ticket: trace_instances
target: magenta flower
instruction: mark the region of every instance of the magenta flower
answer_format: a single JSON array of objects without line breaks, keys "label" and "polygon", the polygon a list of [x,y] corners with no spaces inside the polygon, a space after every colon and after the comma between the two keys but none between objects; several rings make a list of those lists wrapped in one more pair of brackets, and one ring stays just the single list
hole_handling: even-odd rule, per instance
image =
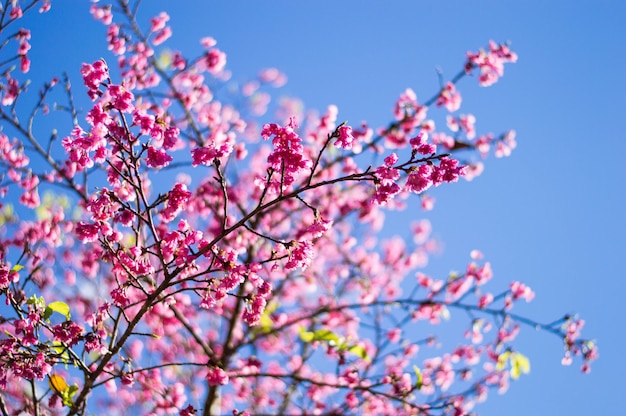
[{"label": "magenta flower", "polygon": [[518,58],[516,54],[510,50],[508,46],[501,44],[499,45],[490,40],[488,51],[481,50],[475,53],[469,52],[467,54],[466,72],[470,72],[475,68],[479,68],[479,84],[482,86],[489,86],[497,82],[499,78],[503,76],[505,63],[512,63],[516,62]]},{"label": "magenta flower", "polygon": [[191,196],[191,192],[187,191],[186,185],[179,183],[177,183],[172,190],[168,193],[168,198],[166,203],[166,207],[162,210],[161,214],[164,222],[168,222],[172,221],[183,209]]},{"label": "magenta flower", "polygon": [[157,149],[153,146],[149,146],[147,150],[147,155],[146,162],[147,166],[155,168],[161,168],[169,165],[169,164],[174,158],[165,151],[166,150],[161,149]]},{"label": "magenta flower", "polygon": [[302,241],[292,242],[289,248],[289,254],[287,263],[285,265],[286,270],[292,270],[298,268],[306,269],[313,259],[314,253],[312,245],[309,241]]},{"label": "magenta flower", "polygon": [[84,82],[88,89],[88,93],[91,99],[94,100],[101,95],[99,88],[102,83],[108,79],[109,75],[108,67],[102,59],[91,64],[84,63],[80,71],[83,77]]},{"label": "magenta flower", "polygon": [[96,224],[81,222],[77,223],[76,230],[75,230],[78,237],[83,243],[88,243],[96,241],[98,237],[100,227]]},{"label": "magenta flower", "polygon": [[226,54],[218,49],[214,48],[208,51],[205,55],[204,63],[206,67],[207,71],[213,74],[218,74],[223,71],[226,64]]},{"label": "magenta flower", "polygon": [[111,105],[116,109],[122,112],[128,113],[132,113],[134,109],[133,101],[135,96],[122,85],[109,85],[108,92],[111,98]]},{"label": "magenta flower", "polygon": [[437,98],[436,105],[439,106],[444,106],[449,112],[453,112],[459,109],[461,104],[461,98],[460,94],[456,89],[454,84],[449,81],[442,90]]},{"label": "magenta flower", "polygon": [[352,134],[352,127],[348,126],[341,126],[338,130],[339,136],[333,144],[336,147],[346,149],[352,149],[352,145],[354,138]]},{"label": "magenta flower", "polygon": [[286,126],[282,127],[277,124],[268,124],[264,125],[260,135],[267,141],[273,135],[272,143],[274,148],[266,160],[272,168],[282,176],[274,182],[275,186],[282,185],[284,190],[295,182],[295,176],[303,170],[311,168],[312,162],[304,156],[304,148],[301,143],[302,139],[294,132],[298,125],[292,117]]},{"label": "magenta flower", "polygon": [[79,341],[83,332],[83,328],[74,322],[70,321],[66,321],[62,323],[57,325],[52,328],[53,330],[54,337],[57,341],[67,343],[70,347],[76,345]]},{"label": "magenta flower", "polygon": [[216,366],[211,366],[208,371],[207,378],[209,386],[213,386],[226,385],[229,381],[229,377],[226,372],[222,369]]}]

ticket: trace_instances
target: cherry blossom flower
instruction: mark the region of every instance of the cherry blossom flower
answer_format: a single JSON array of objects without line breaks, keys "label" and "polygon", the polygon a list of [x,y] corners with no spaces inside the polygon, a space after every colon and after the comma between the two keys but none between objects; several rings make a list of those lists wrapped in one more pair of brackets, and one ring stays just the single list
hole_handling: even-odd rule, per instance
[{"label": "cherry blossom flower", "polygon": [[222,369],[213,365],[209,370],[207,376],[208,383],[212,386],[225,385],[229,383],[229,377],[226,372]]},{"label": "cherry blossom flower", "polygon": [[461,104],[461,98],[460,94],[456,89],[454,83],[448,82],[441,91],[438,97],[436,102],[437,106],[444,106],[449,112],[453,112],[459,109]]},{"label": "cherry blossom flower", "polygon": [[169,164],[174,158],[165,151],[166,150],[160,149],[156,149],[152,146],[149,146],[147,150],[147,155],[146,162],[147,166],[155,168],[161,168],[169,165]]},{"label": "cherry blossom flower", "polygon": [[529,287],[522,283],[517,281],[513,281],[515,282],[511,282],[510,287],[512,294],[513,298],[516,299],[522,298],[529,302],[533,299],[535,295],[533,291]]},{"label": "cherry blossom flower", "polygon": [[70,347],[77,344],[80,340],[82,334],[84,329],[74,322],[70,321],[66,321],[53,327],[53,333],[56,340],[68,344]]},{"label": "cherry blossom flower", "polygon": [[338,130],[338,136],[335,142],[333,143],[335,147],[346,149],[351,149],[354,138],[352,134],[352,127],[348,126],[341,126]]},{"label": "cherry blossom flower", "polygon": [[91,64],[84,63],[81,68],[81,72],[84,82],[88,89],[88,93],[91,99],[95,100],[101,93],[99,89],[101,84],[108,79],[109,75],[108,67],[102,59]]},{"label": "cherry blossom flower", "polygon": [[[14,125],[12,139],[0,131],[0,155],[5,165],[0,195],[21,201],[21,206],[0,205],[0,292],[7,304],[0,323],[0,384],[7,413],[88,411],[192,415],[204,401],[205,411],[244,414],[299,413],[429,414],[434,413],[466,414],[493,389],[505,390],[515,375],[501,364],[503,355],[515,353],[513,342],[527,321],[510,312],[520,299],[531,300],[535,293],[519,281],[497,291],[490,264],[475,252],[464,272],[442,278],[420,270],[437,249],[428,220],[408,221],[403,235],[381,237],[386,215],[407,208],[415,193],[424,210],[434,208],[430,188],[477,175],[482,167],[475,157],[506,156],[516,146],[514,133],[478,135],[472,114],[446,115],[448,133],[440,131],[427,110],[449,113],[461,108],[460,74],[420,104],[413,89],[402,91],[386,124],[350,126],[338,123],[338,107],[330,104],[321,115],[306,110],[299,99],[283,99],[277,103],[279,123],[262,124],[258,116],[273,108],[271,87],[282,87],[287,77],[272,67],[241,85],[227,83],[226,56],[212,37],[202,39],[199,57],[157,48],[172,36],[168,13],[159,13],[145,26],[127,8],[91,5],[92,16],[106,25],[106,44],[116,57],[117,71],[111,71],[103,60],[81,65],[81,75],[92,106],[77,114],[60,143],[24,140],[28,126]],[[565,347],[564,364],[579,358],[584,372],[599,355],[595,343],[580,337],[584,321],[570,317],[539,327],[557,335]],[[486,86],[502,77],[504,64],[518,59],[506,46],[490,43],[488,50],[468,54],[465,69]],[[467,318],[463,340],[447,354],[436,350],[445,340],[419,329],[452,318]],[[27,87],[6,71],[0,83],[5,111],[18,113]],[[15,39],[21,71],[30,69],[30,31],[23,29],[5,39]],[[55,80],[45,86],[38,113],[45,112]],[[7,8],[12,20],[29,11],[15,2]],[[74,198],[44,196],[51,183]],[[90,383],[73,378],[88,371]],[[196,166],[194,176],[183,169]]]}]

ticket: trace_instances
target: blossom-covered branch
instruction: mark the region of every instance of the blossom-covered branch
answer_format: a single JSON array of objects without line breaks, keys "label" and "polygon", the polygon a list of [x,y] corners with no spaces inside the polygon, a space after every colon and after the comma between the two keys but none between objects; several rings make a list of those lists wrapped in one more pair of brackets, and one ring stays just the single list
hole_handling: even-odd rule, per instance
[{"label": "blossom-covered branch", "polygon": [[[193,59],[165,46],[172,33],[167,12],[145,19],[138,2],[120,0],[114,5],[91,5],[91,14],[106,27],[107,56],[69,70],[61,83],[55,78],[44,84],[34,105],[19,99],[28,93],[30,31],[13,27],[27,11],[49,11],[48,1],[5,1],[0,21],[1,53],[0,162],[0,294],[7,305],[0,310],[0,411],[4,414],[144,414],[311,414],[468,414],[494,390],[506,391],[510,381],[530,371],[530,362],[513,342],[521,328],[528,325],[558,337],[564,346],[563,364],[579,358],[584,372],[598,355],[595,343],[580,336],[584,321],[569,315],[547,325],[512,311],[518,301],[531,301],[535,293],[523,282],[496,285],[490,265],[475,251],[465,271],[436,279],[425,274],[428,257],[437,247],[428,221],[417,218],[401,235],[381,239],[386,213],[405,208],[407,198],[420,198],[423,209],[433,209],[431,189],[480,175],[483,158],[508,156],[516,144],[514,132],[478,135],[473,114],[455,114],[462,107],[460,81],[474,76],[482,87],[495,84],[517,57],[507,45],[490,42],[486,49],[467,54],[457,75],[442,83],[431,98],[421,103],[411,88],[400,94],[386,125],[378,128],[338,121],[339,111],[333,104],[320,117],[304,117],[291,100],[276,104],[276,115],[269,113],[273,89],[284,85],[285,75],[270,67],[237,89],[230,85],[226,54],[210,36],[199,41],[204,51]],[[43,112],[66,122],[44,136],[33,125]],[[456,339],[440,323],[455,318],[463,328]],[[50,98],[60,87],[66,104],[49,105]],[[79,75],[85,88],[70,87],[71,74]],[[446,125],[437,129],[432,112],[441,112]],[[433,349],[445,340],[448,353]]]}]

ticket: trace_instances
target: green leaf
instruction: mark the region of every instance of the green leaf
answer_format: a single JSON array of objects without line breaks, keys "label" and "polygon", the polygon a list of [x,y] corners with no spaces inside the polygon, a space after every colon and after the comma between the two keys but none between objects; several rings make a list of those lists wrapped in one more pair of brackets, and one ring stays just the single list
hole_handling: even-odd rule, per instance
[{"label": "green leaf", "polygon": [[68,306],[65,302],[58,301],[54,301],[47,305],[44,314],[44,319],[48,319],[52,314],[54,312],[58,313],[66,317],[67,321],[71,319],[69,304]]},{"label": "green leaf", "polygon": [[300,337],[304,342],[323,341],[331,341],[338,342],[339,338],[336,334],[331,331],[327,329],[321,329],[316,331],[312,332],[305,330],[300,332]]},{"label": "green leaf", "polygon": [[350,347],[349,346],[348,351],[367,361],[370,361],[369,357],[364,347],[363,347],[359,345],[354,345]]},{"label": "green leaf", "polygon": [[314,333],[309,331],[303,330],[301,330],[300,335],[299,334],[301,340],[304,342],[308,343],[313,341],[314,337]]},{"label": "green leaf", "polygon": [[43,297],[37,297],[36,295],[32,295],[27,301],[26,303],[31,305],[35,305],[37,308],[42,309],[46,307],[45,301]]},{"label": "green leaf", "polygon": [[74,384],[68,388],[67,394],[64,397],[63,404],[69,407],[73,406],[73,399],[72,401],[73,396],[75,396],[78,391],[79,390],[78,385]]},{"label": "green leaf", "polygon": [[333,341],[338,344],[339,338],[336,334],[331,331],[327,329],[321,329],[313,332],[305,330],[305,328],[301,327],[300,332],[300,336],[301,340],[305,342],[322,341]]},{"label": "green leaf", "polygon": [[321,329],[314,332],[314,336],[313,340],[316,341],[333,341],[338,342],[339,338],[336,334],[331,331],[327,329]]},{"label": "green leaf", "polygon": [[420,369],[416,366],[414,364],[413,368],[416,375],[417,380],[415,386],[417,390],[420,390],[422,388],[423,384],[423,376]]},{"label": "green leaf", "polygon": [[11,204],[7,204],[4,209],[0,212],[0,226],[4,225],[14,220],[14,210],[12,205]]},{"label": "green leaf", "polygon": [[260,318],[259,324],[252,330],[254,335],[261,333],[266,334],[270,332],[273,326],[273,322],[271,318],[271,314],[278,308],[279,304],[277,301],[271,301],[266,307],[263,312]]},{"label": "green leaf", "polygon": [[66,347],[60,342],[58,341],[53,341],[50,345],[50,346],[57,354],[60,360],[66,365],[70,363],[70,357]]},{"label": "green leaf", "polygon": [[342,352],[346,351],[356,355],[361,358],[369,361],[369,358],[365,349],[365,348],[359,345],[352,345],[346,342],[345,338],[339,336],[333,332],[327,329],[322,329],[315,331],[307,331],[305,327],[300,327],[300,332],[299,336],[302,341],[308,343],[316,341],[327,342],[336,347],[337,351]]}]

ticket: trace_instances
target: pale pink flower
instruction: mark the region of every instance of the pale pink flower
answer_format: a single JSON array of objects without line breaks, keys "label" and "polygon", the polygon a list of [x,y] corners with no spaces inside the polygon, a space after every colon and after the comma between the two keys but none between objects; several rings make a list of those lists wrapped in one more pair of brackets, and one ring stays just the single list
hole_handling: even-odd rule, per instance
[{"label": "pale pink flower", "polygon": [[485,308],[494,301],[494,296],[490,293],[486,293],[479,298],[478,307],[481,308]]},{"label": "pale pink flower", "polygon": [[461,98],[460,94],[456,89],[454,83],[448,82],[441,91],[436,101],[436,106],[445,106],[449,112],[453,112],[459,109],[461,104]]},{"label": "pale pink flower", "polygon": [[529,287],[522,283],[517,281],[515,281],[510,283],[510,288],[513,298],[513,299],[517,299],[522,298],[529,302],[533,299],[535,295],[533,291]]},{"label": "pale pink flower", "polygon": [[208,385],[213,386],[226,385],[229,381],[229,377],[226,372],[222,369],[216,366],[211,366],[208,371],[207,375]]},{"label": "pale pink flower", "polygon": [[298,268],[306,269],[309,265],[314,257],[314,253],[312,245],[308,240],[293,242],[292,243],[289,248],[289,253],[288,260],[285,265],[286,270],[292,270]]}]

